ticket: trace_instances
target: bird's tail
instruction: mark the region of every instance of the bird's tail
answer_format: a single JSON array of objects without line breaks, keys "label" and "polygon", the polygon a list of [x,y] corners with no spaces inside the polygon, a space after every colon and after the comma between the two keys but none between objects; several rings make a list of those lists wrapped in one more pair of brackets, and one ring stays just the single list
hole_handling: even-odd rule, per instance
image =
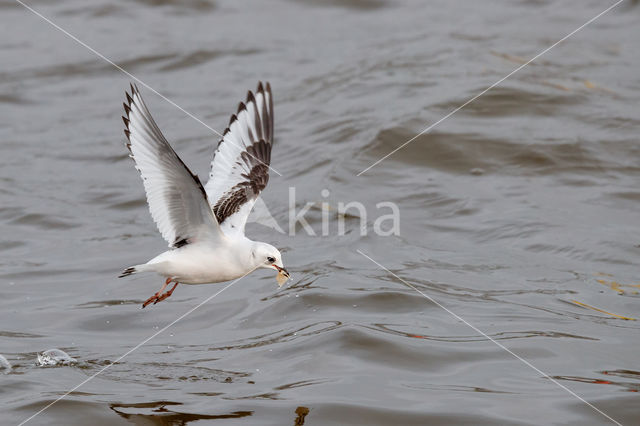
[{"label": "bird's tail", "polygon": [[127,268],[117,277],[120,278],[124,277],[141,272],[147,271],[148,269],[146,264],[141,264],[139,265],[135,265]]}]

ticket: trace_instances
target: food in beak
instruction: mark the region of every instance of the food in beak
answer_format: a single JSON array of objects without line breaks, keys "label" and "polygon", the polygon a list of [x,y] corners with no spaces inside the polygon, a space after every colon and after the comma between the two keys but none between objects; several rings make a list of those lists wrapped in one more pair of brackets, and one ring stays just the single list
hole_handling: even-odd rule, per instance
[{"label": "food in beak", "polygon": [[279,287],[281,287],[286,283],[290,276],[286,269],[277,267],[278,273],[276,277]]}]

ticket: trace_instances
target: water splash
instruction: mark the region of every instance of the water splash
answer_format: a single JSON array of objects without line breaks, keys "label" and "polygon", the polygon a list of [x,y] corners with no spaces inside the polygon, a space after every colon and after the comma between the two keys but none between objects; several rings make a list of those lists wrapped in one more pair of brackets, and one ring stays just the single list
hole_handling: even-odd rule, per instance
[{"label": "water splash", "polygon": [[2,355],[0,355],[0,372],[7,374],[11,371],[12,367],[9,361]]},{"label": "water splash", "polygon": [[51,349],[41,353],[39,353],[37,363],[40,366],[48,366],[69,365],[77,363],[76,359],[71,357],[65,352],[61,350],[57,349]]}]

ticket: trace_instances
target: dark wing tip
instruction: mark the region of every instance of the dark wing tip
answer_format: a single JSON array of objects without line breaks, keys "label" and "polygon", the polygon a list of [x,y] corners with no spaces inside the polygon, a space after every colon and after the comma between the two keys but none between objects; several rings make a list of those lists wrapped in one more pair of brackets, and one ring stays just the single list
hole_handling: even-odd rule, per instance
[{"label": "dark wing tip", "polygon": [[247,93],[246,102],[247,104],[252,103],[256,104],[255,103],[255,99],[253,94],[252,91],[248,91]]},{"label": "dark wing tip", "polygon": [[125,144],[131,153],[131,137],[130,139],[131,132],[129,128],[130,126],[130,121],[129,117],[131,113],[131,106],[133,102],[132,95],[136,93],[137,88],[130,82],[131,94],[125,90],[126,100],[127,102],[123,104],[126,116],[122,116],[123,121],[125,126],[124,133],[128,142]]},{"label": "dark wing tip", "polygon": [[242,102],[240,102],[238,106],[237,113],[235,114],[239,114],[242,111],[246,109],[246,105]]}]

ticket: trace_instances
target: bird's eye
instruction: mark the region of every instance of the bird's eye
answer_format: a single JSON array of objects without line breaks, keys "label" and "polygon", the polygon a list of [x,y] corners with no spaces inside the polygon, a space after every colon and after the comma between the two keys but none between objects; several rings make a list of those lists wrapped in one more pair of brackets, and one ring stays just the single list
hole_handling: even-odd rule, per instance
[{"label": "bird's eye", "polygon": [[275,258],[270,256],[268,258],[267,256],[267,260],[270,264],[271,263],[275,262]]}]

